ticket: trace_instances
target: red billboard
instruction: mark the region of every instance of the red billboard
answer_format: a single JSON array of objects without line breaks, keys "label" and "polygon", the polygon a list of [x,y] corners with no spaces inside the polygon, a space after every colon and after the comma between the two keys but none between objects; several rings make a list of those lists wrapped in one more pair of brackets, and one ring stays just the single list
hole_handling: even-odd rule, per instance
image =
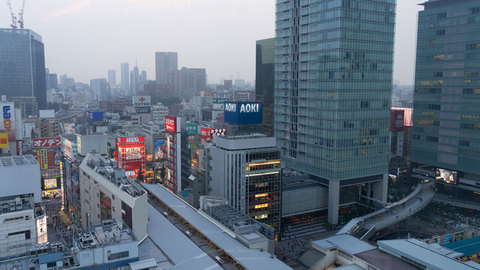
[{"label": "red billboard", "polygon": [[117,155],[118,163],[119,167],[125,170],[128,177],[135,177],[141,172],[145,172],[145,140],[144,136],[134,137],[118,137],[116,147],[117,145]]},{"label": "red billboard", "polygon": [[393,132],[398,132],[403,131],[404,125],[404,111],[402,110],[391,110],[391,116],[390,131]]},{"label": "red billboard", "polygon": [[36,153],[37,160],[40,166],[40,169],[43,170],[52,169],[57,167],[57,165],[55,161],[55,156],[56,154],[54,149],[38,149],[37,148]]},{"label": "red billboard", "polygon": [[206,139],[210,138],[211,140],[212,136],[212,129],[208,128],[201,128],[200,134],[201,138]]},{"label": "red billboard", "polygon": [[165,117],[165,128],[167,131],[176,132],[177,132],[177,121],[176,117],[166,116]]},{"label": "red billboard", "polygon": [[33,139],[33,147],[36,148],[40,148],[57,147],[61,147],[61,138],[59,137],[56,137],[52,138],[39,138]]}]

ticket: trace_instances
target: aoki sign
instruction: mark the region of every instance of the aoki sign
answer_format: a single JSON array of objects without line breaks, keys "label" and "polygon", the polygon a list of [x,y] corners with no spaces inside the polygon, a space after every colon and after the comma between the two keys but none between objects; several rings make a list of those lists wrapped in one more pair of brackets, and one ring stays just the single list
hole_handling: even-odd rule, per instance
[{"label": "aoki sign", "polygon": [[254,124],[261,124],[263,119],[262,114],[262,103],[258,102],[225,102],[224,109],[225,116],[224,121],[228,123],[237,125]]}]

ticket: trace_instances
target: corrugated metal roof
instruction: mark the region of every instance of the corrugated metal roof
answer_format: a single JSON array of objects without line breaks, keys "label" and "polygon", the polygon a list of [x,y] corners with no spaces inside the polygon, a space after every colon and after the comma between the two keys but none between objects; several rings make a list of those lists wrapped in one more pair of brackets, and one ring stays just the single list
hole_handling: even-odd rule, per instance
[{"label": "corrugated metal roof", "polygon": [[168,257],[176,265],[171,269],[221,269],[221,267],[194,243],[181,232],[149,203],[148,205],[149,222],[147,226],[147,231],[150,238]]},{"label": "corrugated metal roof", "polygon": [[131,270],[138,270],[150,268],[155,267],[157,267],[157,262],[153,259],[150,259],[146,260],[135,262],[129,264],[131,268]]},{"label": "corrugated metal roof", "polygon": [[203,216],[201,215],[193,208],[185,202],[161,186],[156,184],[141,184],[149,191],[175,211],[179,215],[187,221],[216,245],[223,250],[246,268],[252,270],[256,269],[263,270],[272,270],[291,269],[290,267],[279,260],[275,258],[271,258],[271,255],[267,252],[263,252],[258,249],[250,249],[233,238],[226,233],[220,228]]}]

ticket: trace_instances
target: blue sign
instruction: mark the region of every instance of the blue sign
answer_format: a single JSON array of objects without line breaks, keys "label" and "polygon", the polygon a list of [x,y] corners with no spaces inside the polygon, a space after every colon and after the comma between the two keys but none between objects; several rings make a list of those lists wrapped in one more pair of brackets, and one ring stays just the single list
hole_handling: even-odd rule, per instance
[{"label": "blue sign", "polygon": [[99,121],[103,121],[103,112],[94,112],[88,111],[86,112],[87,114],[87,118],[91,121],[97,122]]},{"label": "blue sign", "polygon": [[261,124],[263,119],[262,108],[262,102],[225,102],[224,107],[224,121],[227,123],[238,125],[257,124]]}]

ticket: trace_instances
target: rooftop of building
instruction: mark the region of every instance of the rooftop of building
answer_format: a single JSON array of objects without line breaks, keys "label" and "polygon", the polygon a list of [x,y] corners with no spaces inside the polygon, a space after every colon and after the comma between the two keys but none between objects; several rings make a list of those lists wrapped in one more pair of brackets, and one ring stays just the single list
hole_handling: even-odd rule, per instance
[{"label": "rooftop of building", "polygon": [[480,253],[480,236],[479,236],[459,241],[453,242],[443,245],[443,247],[453,250],[456,252],[463,253],[463,256],[469,256],[473,254]]},{"label": "rooftop of building", "polygon": [[247,135],[225,136],[227,137],[219,136],[214,136],[213,140],[215,147],[222,148],[228,150],[246,150],[264,148],[269,148],[276,147],[276,137],[269,137],[263,134],[257,133],[252,134]]},{"label": "rooftop of building", "polygon": [[100,246],[104,246],[131,242],[135,240],[129,229],[120,221],[107,220],[104,221],[102,226],[98,226],[93,229],[93,231],[88,232],[79,234],[73,238],[76,244],[79,249],[89,249],[94,248]]},{"label": "rooftop of building", "polygon": [[364,252],[376,249],[377,248],[359,239],[352,236],[345,234],[337,235],[324,239],[313,241],[311,244],[325,250],[328,250],[333,248],[337,248],[342,250],[352,255],[355,255]]},{"label": "rooftop of building", "polygon": [[6,156],[0,157],[0,168],[5,167],[14,167],[23,166],[38,165],[38,163],[35,158],[31,155],[24,155],[22,156]]},{"label": "rooftop of building", "polygon": [[19,28],[21,29],[4,28],[0,28],[0,34],[4,33],[5,34],[14,34],[12,33],[23,34],[28,33],[36,40],[40,42],[42,42],[42,37],[37,33],[33,31],[34,30]]},{"label": "rooftop of building", "polygon": [[[152,195],[156,197],[168,206],[215,245],[221,249],[227,254],[233,258],[243,267],[247,269],[275,270],[286,269],[292,269],[276,258],[272,258],[270,253],[256,249],[250,249],[229,235],[225,231],[195,209],[190,206],[184,201],[170,192],[162,186],[155,184],[142,184],[146,189],[150,191]],[[176,251],[178,253],[181,249]]]},{"label": "rooftop of building", "polygon": [[480,264],[472,263],[467,263],[454,259],[459,256],[459,253],[436,244],[430,244],[414,239],[402,239],[400,240],[385,240],[377,242],[381,250],[394,255],[401,256],[416,264],[421,267],[431,269],[439,269],[474,270],[480,269]]},{"label": "rooftop of building", "polygon": [[19,196],[14,196],[2,197],[0,200],[0,214],[12,213],[15,212],[34,209],[33,208],[33,196],[31,195],[17,195]]},{"label": "rooftop of building", "polygon": [[[159,263],[165,265],[170,263],[172,268],[169,269],[220,269],[222,268],[189,238],[175,227],[169,220],[150,204],[148,204],[148,209],[149,221],[147,227],[147,231],[149,235],[149,239],[153,242],[155,248],[148,250],[155,256],[151,256]],[[144,241],[139,247],[139,250],[144,250],[146,245],[153,246]],[[154,251],[158,247],[160,251]],[[164,259],[162,253],[166,255]]]},{"label": "rooftop of building", "polygon": [[425,2],[418,5],[422,5],[426,7],[437,7],[446,5],[457,4],[468,2],[475,2],[478,0],[429,0]]},{"label": "rooftop of building", "polygon": [[209,215],[222,224],[237,234],[240,234],[248,240],[252,240],[261,238],[266,237],[270,239],[274,239],[275,235],[274,228],[270,227],[267,225],[259,222],[251,217],[244,214],[235,209],[228,205],[224,204],[217,204],[209,207],[206,211]]},{"label": "rooftop of building", "polygon": [[144,189],[136,183],[125,176],[125,171],[119,168],[115,160],[110,158],[106,158],[98,154],[89,153],[85,159],[81,164],[84,164],[108,181],[114,184],[121,190],[125,192],[134,198],[142,196],[146,193]]}]

